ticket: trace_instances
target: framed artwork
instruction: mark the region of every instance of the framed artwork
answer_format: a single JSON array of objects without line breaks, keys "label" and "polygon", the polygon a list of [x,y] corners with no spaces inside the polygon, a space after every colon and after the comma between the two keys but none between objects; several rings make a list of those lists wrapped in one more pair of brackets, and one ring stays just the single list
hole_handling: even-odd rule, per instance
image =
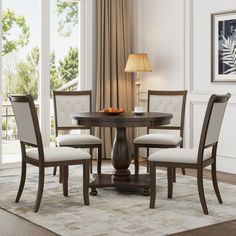
[{"label": "framed artwork", "polygon": [[226,12],[222,13],[212,14],[211,19],[211,37],[212,49],[211,68],[211,82],[236,82],[236,11],[234,12]]}]

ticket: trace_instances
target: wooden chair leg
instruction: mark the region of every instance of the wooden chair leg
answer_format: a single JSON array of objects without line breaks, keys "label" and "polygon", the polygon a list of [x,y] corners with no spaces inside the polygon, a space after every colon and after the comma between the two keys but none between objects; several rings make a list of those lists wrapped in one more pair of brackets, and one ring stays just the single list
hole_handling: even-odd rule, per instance
[{"label": "wooden chair leg", "polygon": [[176,168],[172,168],[173,176],[172,180],[173,180],[174,183],[176,183]]},{"label": "wooden chair leg", "polygon": [[173,173],[175,168],[168,167],[167,169],[168,183],[168,198],[171,199],[173,194]]},{"label": "wooden chair leg", "polygon": [[56,165],[53,169],[53,175],[55,176],[57,171],[57,167]]},{"label": "wooden chair leg", "polygon": [[201,168],[202,169],[198,169],[197,172],[197,177],[198,191],[201,204],[203,211],[205,215],[208,215],[208,211],[207,207],[204,193],[203,180],[203,169]]},{"label": "wooden chair leg", "polygon": [[68,196],[68,166],[63,166],[63,194],[64,196]]},{"label": "wooden chair leg", "polygon": [[63,168],[61,165],[59,168],[60,172],[59,170],[59,183],[62,183],[63,181]]},{"label": "wooden chair leg", "polygon": [[185,175],[186,175],[186,173],[185,168],[181,168],[182,170],[182,174]]},{"label": "wooden chair leg", "polygon": [[97,165],[97,173],[100,174],[101,174],[101,170],[102,160],[102,147],[100,146],[99,145],[98,150]]},{"label": "wooden chair leg", "polygon": [[213,188],[214,186],[215,193],[220,204],[224,203],[223,202],[219,191],[217,180],[216,169],[216,163],[212,164],[211,168],[212,176]]},{"label": "wooden chair leg", "polygon": [[21,166],[22,164],[21,173],[21,178],[19,187],[15,202],[18,203],[22,194],[24,188],[26,175],[26,164],[23,160],[22,162]]},{"label": "wooden chair leg", "polygon": [[37,196],[34,208],[34,212],[38,212],[40,205],[42,197],[44,185],[44,167],[39,167],[39,178],[38,189]]},{"label": "wooden chair leg", "polygon": [[134,147],[134,159],[135,171],[135,175],[138,175],[139,173],[139,149],[138,145],[135,144]]},{"label": "wooden chair leg", "polygon": [[90,157],[91,155],[90,162],[90,172],[92,175],[93,171],[92,163],[93,159],[93,148],[90,148]]},{"label": "wooden chair leg", "polygon": [[146,169],[147,173],[150,173],[150,168],[149,164],[150,166],[148,159],[146,161]]},{"label": "wooden chair leg", "polygon": [[84,203],[85,205],[89,205],[89,160],[86,160],[84,164],[83,165],[83,191]]},{"label": "wooden chair leg", "polygon": [[149,173],[149,163],[148,159],[149,155],[149,148],[147,148],[147,173]]},{"label": "wooden chair leg", "polygon": [[156,207],[155,206],[156,194],[156,167],[155,162],[151,162],[153,161],[149,162],[150,168],[150,203],[149,207],[152,208]]}]

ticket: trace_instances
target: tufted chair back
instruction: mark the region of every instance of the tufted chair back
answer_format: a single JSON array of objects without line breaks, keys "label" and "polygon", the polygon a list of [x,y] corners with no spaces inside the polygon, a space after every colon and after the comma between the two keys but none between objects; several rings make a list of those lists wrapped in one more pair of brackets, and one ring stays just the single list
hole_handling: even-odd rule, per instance
[{"label": "tufted chair back", "polygon": [[56,132],[57,132],[57,129],[70,129],[77,128],[78,130],[78,126],[72,125],[72,122],[70,118],[70,114],[73,113],[90,112],[91,110],[91,96],[92,92],[90,91],[53,91],[54,100],[54,104]]},{"label": "tufted chair back", "polygon": [[[149,90],[148,93],[148,111],[151,112],[161,112],[173,114],[173,119],[172,119],[170,124],[166,127],[175,129],[183,129],[184,123],[185,109],[187,92],[186,90],[180,91],[165,91]],[[161,129],[165,128],[163,125]]]}]

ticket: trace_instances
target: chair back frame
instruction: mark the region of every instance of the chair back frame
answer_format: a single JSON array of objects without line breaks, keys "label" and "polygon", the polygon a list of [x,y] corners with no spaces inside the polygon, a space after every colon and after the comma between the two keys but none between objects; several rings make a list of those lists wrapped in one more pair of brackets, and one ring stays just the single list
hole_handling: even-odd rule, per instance
[{"label": "chair back frame", "polygon": [[215,162],[217,150],[219,134],[216,136],[218,136],[215,141],[211,142],[206,144],[206,141],[209,129],[210,122],[211,118],[212,118],[214,105],[217,104],[224,103],[224,108],[222,111],[222,118],[219,124],[221,126],[217,128],[220,130],[222,124],[225,111],[227,103],[232,94],[228,93],[225,95],[220,95],[212,94],[210,98],[207,107],[204,119],[201,133],[200,138],[198,150],[198,158],[197,160],[198,166],[202,167],[203,165],[203,161],[204,151],[207,147],[208,148],[212,147],[212,158],[214,158],[214,162]]},{"label": "chair back frame", "polygon": [[[37,113],[32,96],[28,94],[26,95],[10,95],[9,93],[8,97],[11,103],[15,102],[18,103],[28,103],[30,110],[31,115],[34,128],[35,135],[37,144],[25,141],[20,139],[21,149],[23,156],[22,154],[22,158],[25,158],[26,149],[26,145],[33,147],[36,147],[38,150],[39,159],[39,163],[43,164],[44,162],[44,154],[42,138],[41,134],[38,120]],[[15,114],[16,122],[17,124],[17,115],[14,110],[14,106],[12,106]]]},{"label": "chair back frame", "polygon": [[90,90],[86,90],[82,91],[53,91],[54,112],[55,120],[55,135],[58,136],[58,131],[61,130],[74,130],[85,129],[90,130],[90,134],[92,133],[92,129],[91,127],[79,126],[58,126],[58,120],[57,103],[57,96],[75,96],[88,95],[89,97],[89,112],[93,111],[92,110],[92,91]]},{"label": "chair back frame", "polygon": [[[180,131],[180,135],[182,138],[183,139],[184,126],[185,112],[187,94],[187,90],[173,91],[168,91],[152,90],[148,90],[148,113],[150,110],[150,98],[152,95],[163,96],[183,96],[182,103],[181,111],[180,126],[170,126],[172,125],[164,126],[160,126],[154,129],[163,129],[174,130],[178,130]],[[149,127],[148,129],[148,134],[149,132]],[[183,143],[183,141],[181,145],[182,147]]]}]

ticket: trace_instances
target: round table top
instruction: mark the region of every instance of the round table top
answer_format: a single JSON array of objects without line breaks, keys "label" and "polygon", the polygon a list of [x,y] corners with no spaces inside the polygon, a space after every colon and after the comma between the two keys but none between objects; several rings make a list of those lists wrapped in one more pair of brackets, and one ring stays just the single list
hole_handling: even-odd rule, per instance
[{"label": "round table top", "polygon": [[83,113],[71,114],[72,123],[77,125],[81,125],[90,127],[94,126],[103,127],[155,127],[161,125],[165,125],[169,124],[171,119],[174,118],[172,114],[165,113],[151,112],[146,112],[142,114],[138,114],[130,113],[128,112],[116,115],[106,114],[102,112],[85,112],[87,113]]}]

